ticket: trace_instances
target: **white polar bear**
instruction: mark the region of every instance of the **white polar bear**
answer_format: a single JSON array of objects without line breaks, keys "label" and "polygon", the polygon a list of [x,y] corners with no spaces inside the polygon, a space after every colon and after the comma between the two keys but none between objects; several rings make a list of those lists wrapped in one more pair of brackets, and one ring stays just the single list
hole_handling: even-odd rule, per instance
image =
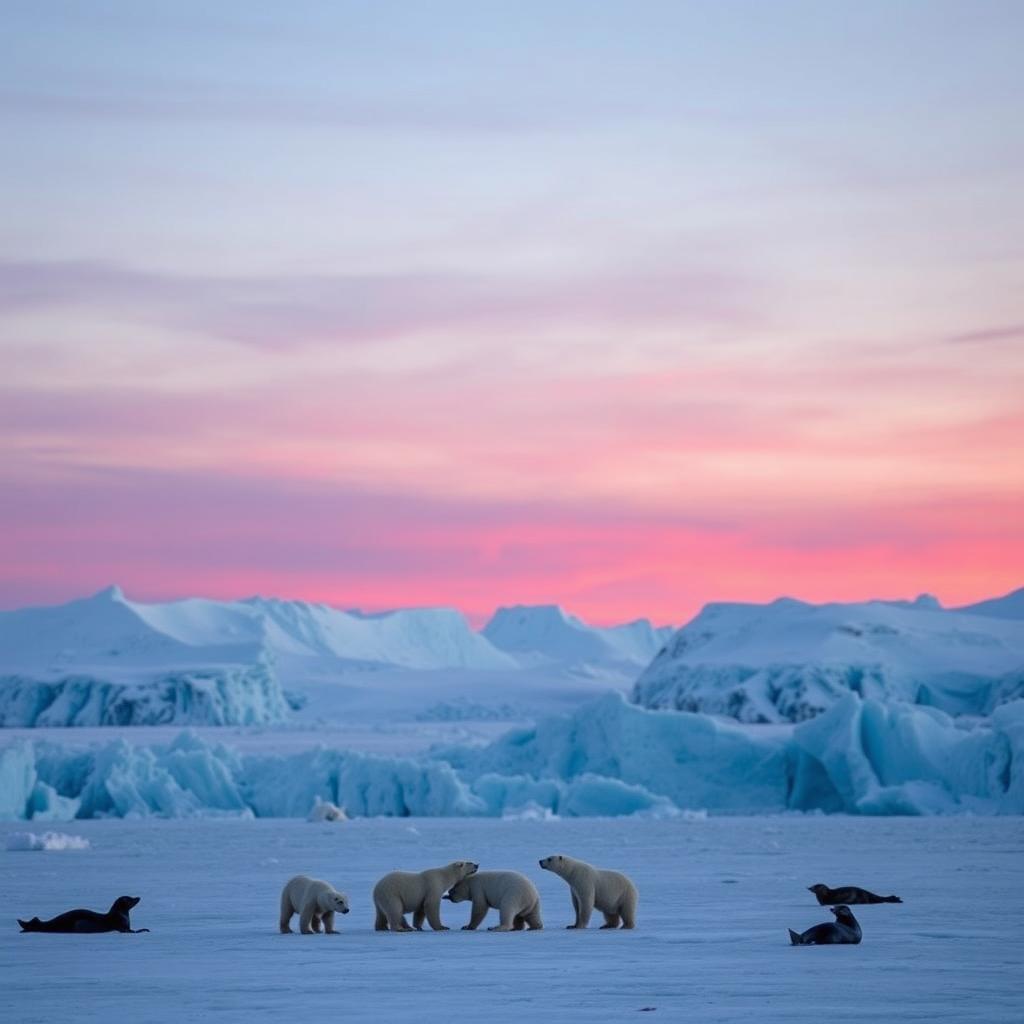
[{"label": "white polar bear", "polygon": [[298,913],[300,917],[300,930],[303,935],[321,931],[321,921],[327,934],[337,934],[334,928],[334,916],[337,911],[346,915],[349,911],[347,897],[328,883],[305,875],[297,875],[287,882],[281,894],[279,926],[281,933],[291,933],[290,921],[293,914]]},{"label": "white polar bear", "polygon": [[444,898],[456,903],[472,900],[472,912],[470,921],[462,930],[474,930],[484,921],[489,908],[499,909],[500,923],[488,930],[493,931],[521,930],[528,926],[530,930],[542,929],[539,894],[531,881],[520,873],[511,871],[489,871],[476,873],[456,883]]},{"label": "white polar bear", "polygon": [[413,922],[416,930],[421,930],[425,917],[433,930],[449,930],[442,923],[440,917],[440,900],[447,889],[477,871],[478,865],[469,861],[456,861],[443,867],[417,872],[393,871],[379,880],[373,890],[373,897],[376,909],[375,930],[412,931],[403,914],[411,911],[414,915]]},{"label": "white polar bear", "polygon": [[620,923],[623,928],[630,929],[635,927],[637,891],[631,880],[619,872],[599,869],[585,862],[561,855],[553,855],[539,861],[540,866],[562,877],[570,886],[576,917],[575,923],[567,927],[582,929],[587,927],[592,912],[595,907],[604,914],[605,923],[601,928],[618,928]]},{"label": "white polar bear", "polygon": [[332,802],[323,800],[317,795],[314,805],[306,819],[311,822],[340,822],[349,821],[348,816],[344,807],[340,807]]}]

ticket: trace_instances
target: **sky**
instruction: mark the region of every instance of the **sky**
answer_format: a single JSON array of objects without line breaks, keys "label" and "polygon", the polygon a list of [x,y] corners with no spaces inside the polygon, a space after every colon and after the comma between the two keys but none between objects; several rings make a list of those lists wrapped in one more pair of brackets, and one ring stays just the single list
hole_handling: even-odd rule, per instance
[{"label": "sky", "polygon": [[118,582],[133,598],[280,596],[369,608],[453,604],[479,622],[500,604],[556,602],[598,624],[644,616],[682,623],[709,600],[856,600],[931,592],[952,606],[1024,586],[1024,5],[1014,2],[688,2],[60,3],[6,3],[0,73],[0,608],[63,601]]}]

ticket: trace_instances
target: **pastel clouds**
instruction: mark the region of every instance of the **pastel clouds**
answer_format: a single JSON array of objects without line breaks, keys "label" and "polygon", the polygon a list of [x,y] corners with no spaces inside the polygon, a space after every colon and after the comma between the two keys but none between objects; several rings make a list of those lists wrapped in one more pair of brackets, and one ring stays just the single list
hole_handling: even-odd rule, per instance
[{"label": "pastel clouds", "polygon": [[0,69],[0,118],[18,144],[0,170],[10,215],[0,255],[0,604],[67,597],[117,581],[138,597],[272,593],[371,607],[448,602],[481,617],[501,601],[557,601],[602,622],[643,614],[677,622],[711,598],[903,596],[924,588],[953,603],[1020,586],[1024,557],[1024,324],[1020,124],[1024,92],[1014,12],[864,6],[679,4],[538,6],[525,15],[460,3],[386,19],[365,5],[255,12],[247,5],[145,12],[114,2],[101,22],[73,8],[50,20],[24,9],[10,19],[17,54]]}]

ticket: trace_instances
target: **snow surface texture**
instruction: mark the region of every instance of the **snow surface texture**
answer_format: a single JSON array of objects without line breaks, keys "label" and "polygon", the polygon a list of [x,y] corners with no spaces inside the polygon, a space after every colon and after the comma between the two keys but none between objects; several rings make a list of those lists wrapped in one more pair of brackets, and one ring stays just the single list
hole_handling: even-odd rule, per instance
[{"label": "snow surface texture", "polygon": [[[419,689],[436,699],[413,701],[410,714],[437,720],[522,717],[523,710],[507,697],[541,690],[539,675],[548,691],[561,676],[560,689],[576,693],[588,678],[607,686],[627,687],[665,639],[644,620],[606,629],[590,627],[556,608],[514,609],[514,642],[507,644],[509,613],[501,609],[483,634],[474,631],[460,613],[446,608],[409,609],[370,615],[318,605],[258,598],[228,603],[194,599],[153,605],[129,601],[117,587],[61,606],[0,613],[0,727],[182,724],[203,725],[258,725],[284,722],[314,699],[314,709],[322,712],[323,696],[334,714],[340,699],[343,714],[365,694],[394,682],[381,677],[417,673],[428,676]],[[491,682],[504,688],[504,698],[478,699]],[[444,672],[444,687],[431,677]]]},{"label": "snow surface texture", "polygon": [[82,850],[89,849],[91,844],[88,839],[80,836],[50,831],[40,834],[29,832],[13,832],[8,835],[6,841],[6,851],[49,851]]},{"label": "snow surface texture", "polygon": [[[632,1020],[801,1024],[874,1021],[1019,1022],[1023,1002],[1024,820],[1014,819],[870,819],[788,816],[750,819],[574,821],[356,820],[341,827],[313,827],[301,822],[83,822],[77,830],[94,843],[90,851],[46,857],[0,853],[0,881],[6,920],[0,931],[4,1017],[19,1024],[210,1021],[245,1022],[303,1019],[390,1022],[564,1021],[617,1022]],[[460,931],[470,914],[469,904],[442,906],[449,933],[374,933],[371,887],[386,869],[415,869],[465,856],[487,868],[520,870],[537,885],[543,905],[545,930],[510,934]],[[537,859],[558,850],[631,874],[640,892],[636,931],[564,930],[573,917],[566,883],[537,866]],[[861,946],[791,948],[786,928],[804,928],[832,917],[804,888],[818,881],[898,893],[905,903],[854,908],[865,934]],[[299,870],[331,880],[348,894],[353,912],[337,921],[338,936],[278,935],[277,899],[284,881]],[[121,891],[142,897],[131,922],[149,935],[19,935],[14,917],[49,916],[76,906],[103,908]]]},{"label": "snow surface texture", "polygon": [[941,610],[934,598],[923,596],[916,601],[815,605],[784,598],[767,605],[711,604],[672,638],[636,682],[632,698],[642,706],[723,714],[750,723],[799,722],[816,716],[850,692],[885,701],[893,700],[935,707],[954,715],[986,715],[1001,704],[1024,695],[1024,620],[1019,613],[1021,592],[960,611]]},{"label": "snow surface texture", "polygon": [[0,815],[10,819],[220,815],[305,818],[318,801],[344,807],[353,816],[618,816],[622,815],[673,816],[686,809],[736,813],[816,810],[857,814],[1024,813],[1024,700],[1004,705],[988,721],[966,729],[938,709],[846,696],[817,718],[794,727],[746,726],[702,714],[646,711],[611,693],[576,710],[509,733],[486,746],[454,745],[416,757],[381,756],[320,747],[289,753],[241,752],[185,732],[168,745],[142,746],[120,739],[87,749],[21,739],[0,750]]}]

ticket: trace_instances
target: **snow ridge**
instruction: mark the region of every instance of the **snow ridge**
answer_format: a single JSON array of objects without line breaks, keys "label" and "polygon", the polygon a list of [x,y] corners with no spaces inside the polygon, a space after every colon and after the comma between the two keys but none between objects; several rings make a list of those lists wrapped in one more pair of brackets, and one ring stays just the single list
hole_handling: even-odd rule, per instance
[{"label": "snow ridge", "polygon": [[647,664],[672,634],[671,627],[655,628],[646,618],[607,628],[589,626],[557,605],[516,606],[500,607],[483,629],[483,634],[496,648],[513,653],[529,663],[595,664],[624,663]]}]

